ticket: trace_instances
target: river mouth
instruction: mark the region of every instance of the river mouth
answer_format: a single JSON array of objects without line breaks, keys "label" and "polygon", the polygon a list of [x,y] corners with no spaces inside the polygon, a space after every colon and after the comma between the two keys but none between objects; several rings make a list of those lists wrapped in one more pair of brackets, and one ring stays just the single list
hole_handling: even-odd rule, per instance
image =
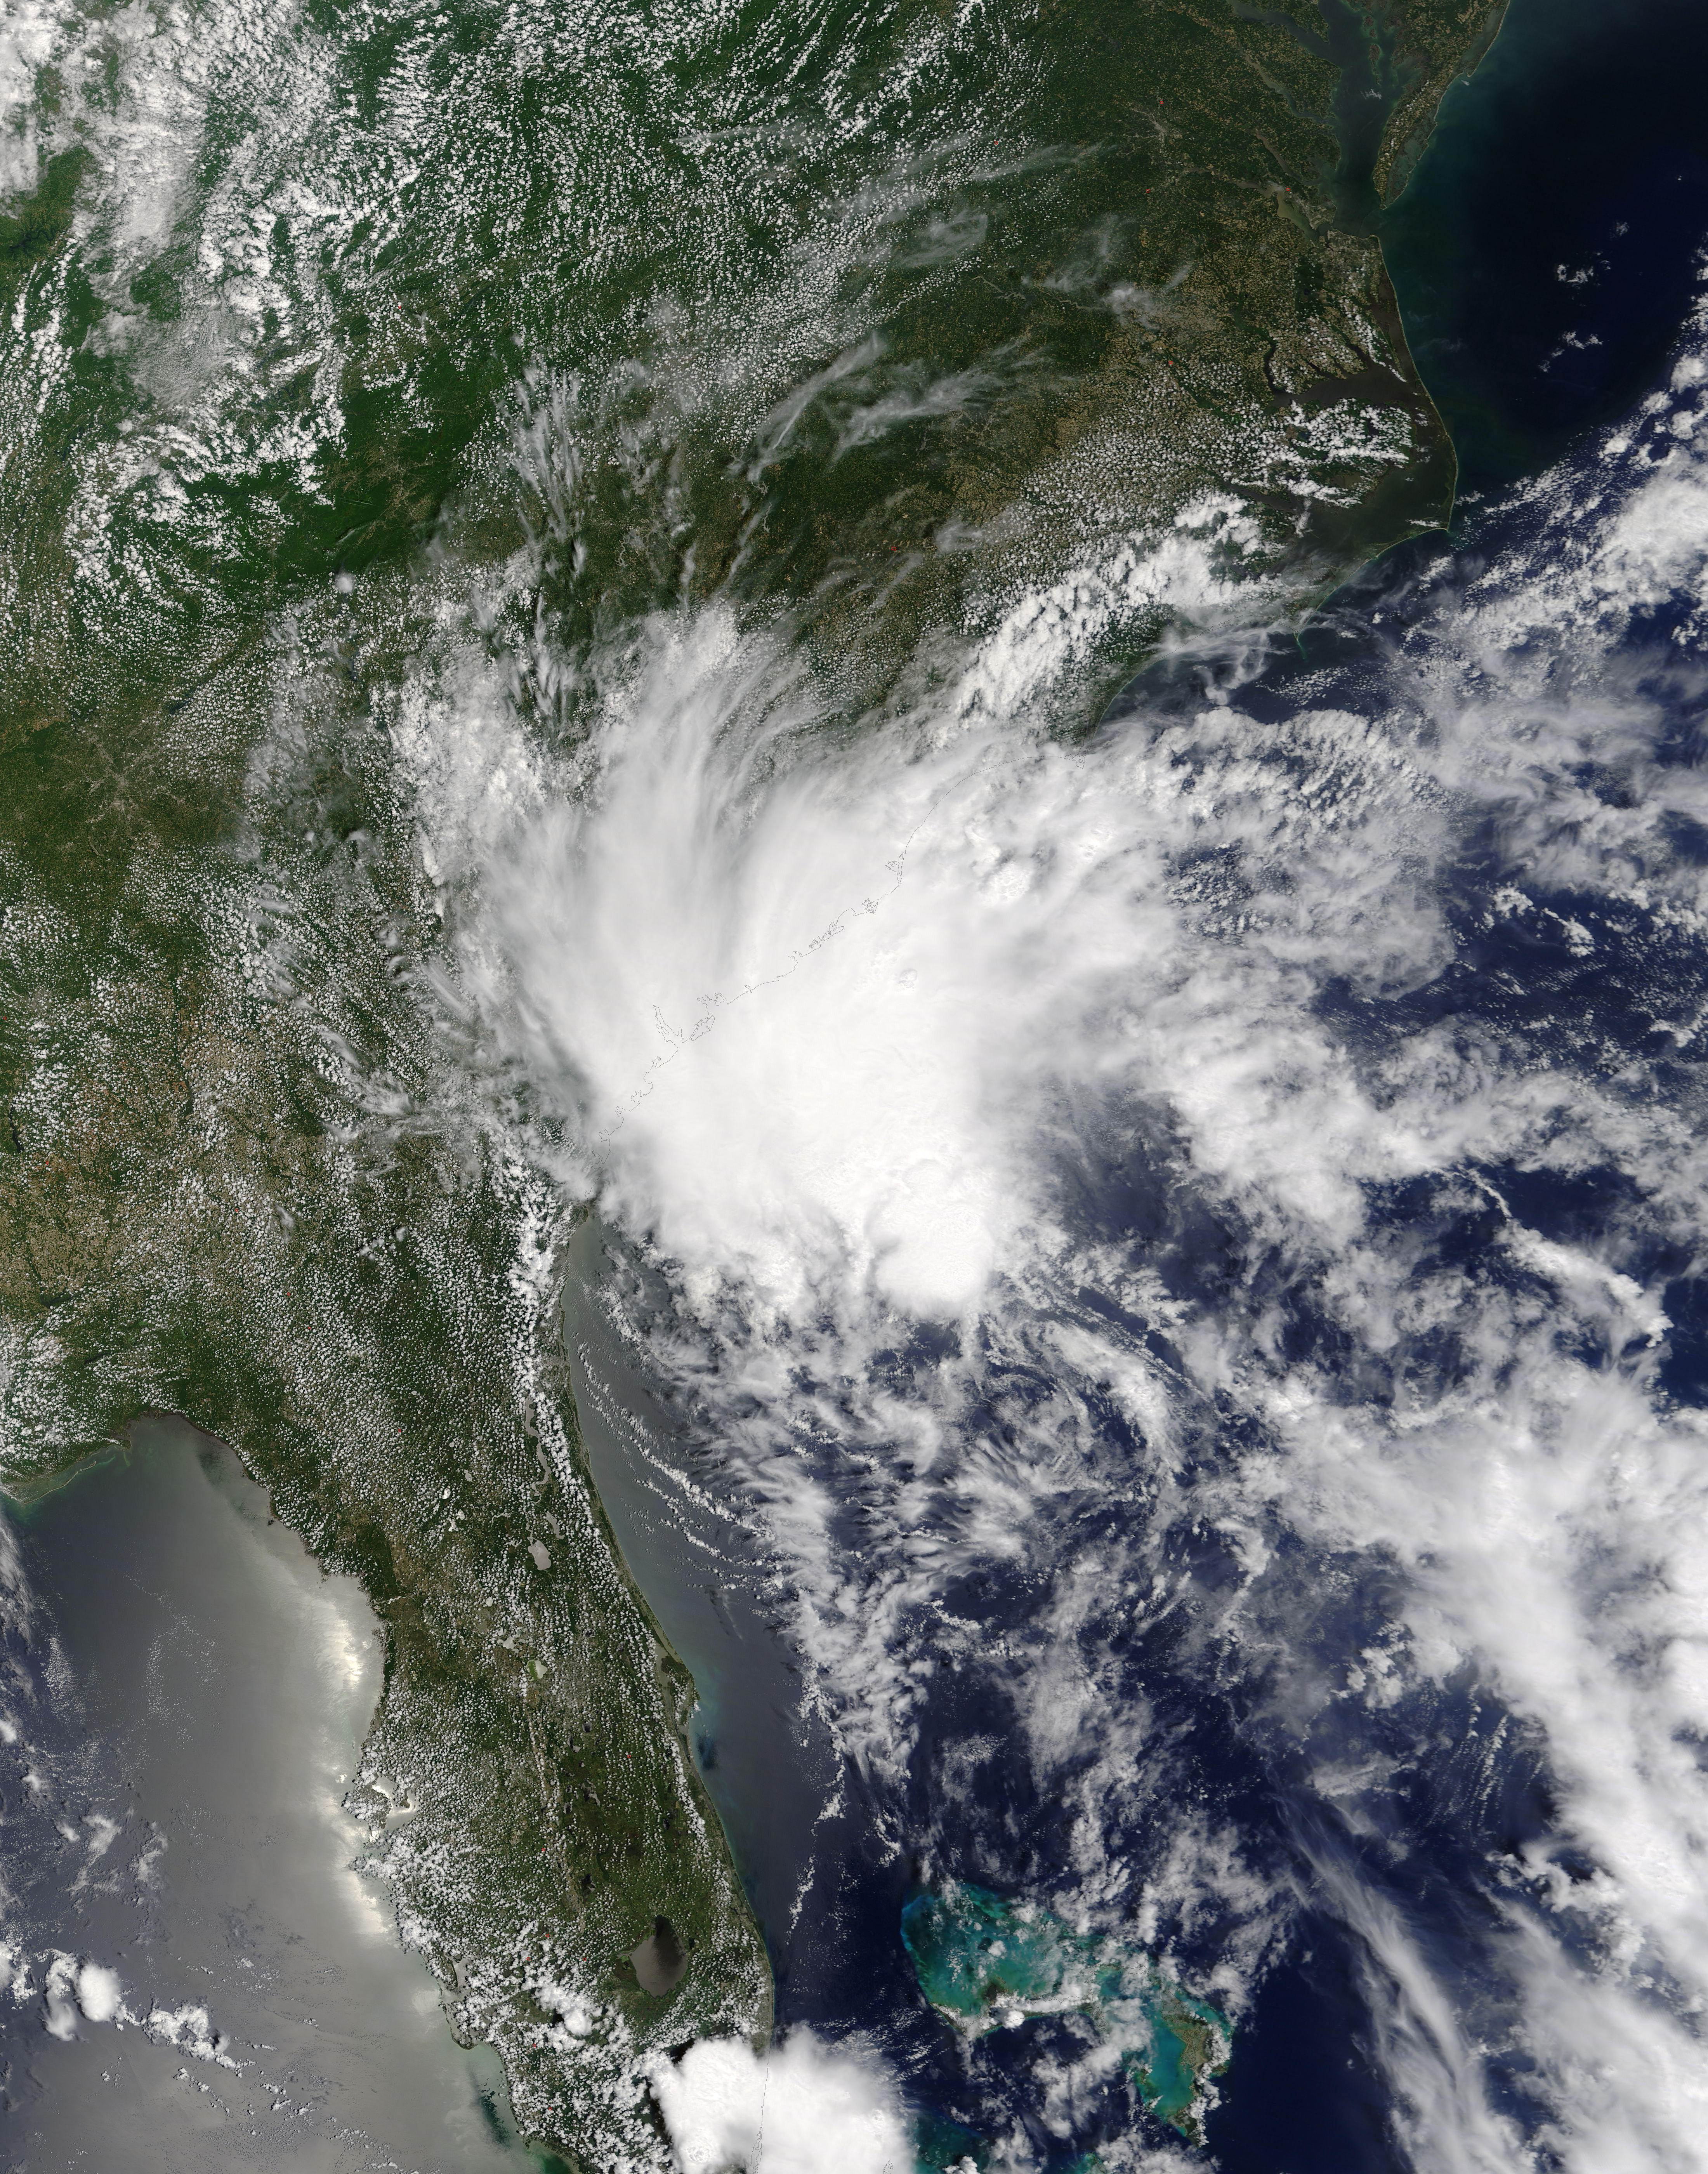
[{"label": "river mouth", "polygon": [[180,1421],[152,1418],[132,1429],[131,1448],[30,1507],[3,1512],[15,1575],[3,1627],[8,1908],[3,1926],[13,1998],[0,2001],[0,2051],[14,2165],[278,2169],[281,2174],[340,2174],[391,2165],[438,2174],[520,2174],[539,2162],[517,2142],[496,2057],[453,2041],[430,1973],[400,1945],[387,1890],[354,1868],[365,1836],[341,1807],[380,1691],[385,1657],[380,1629],[354,1581],[325,1576],[223,1446]]}]

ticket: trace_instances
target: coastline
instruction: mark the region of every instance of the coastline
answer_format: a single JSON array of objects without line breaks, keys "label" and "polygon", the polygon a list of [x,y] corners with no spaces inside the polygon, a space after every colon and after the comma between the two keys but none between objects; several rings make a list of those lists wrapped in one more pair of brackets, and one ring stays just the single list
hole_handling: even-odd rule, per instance
[{"label": "coastline", "polygon": [[[120,1456],[79,1468],[79,1482],[9,1516],[30,1597],[30,1640],[11,1652],[8,1701],[22,1750],[50,1792],[30,1828],[26,1796],[13,1832],[8,1931],[30,1928],[30,1950],[69,1950],[117,1987],[107,2002],[84,1998],[77,2023],[11,2001],[0,2026],[30,2086],[11,2110],[24,2149],[116,2164],[127,2154],[198,2169],[256,2124],[307,2174],[329,2174],[357,2137],[448,2174],[492,2174],[538,2162],[521,2148],[495,2055],[458,2053],[429,1962],[399,1939],[385,1890],[358,1868],[365,1838],[353,1793],[384,1677],[384,1630],[356,1581],[327,1574],[224,1443],[170,1414],[137,1422]],[[84,1862],[49,1812],[86,1836]],[[46,1647],[60,1657],[28,1690]]]},{"label": "coastline", "polygon": [[1382,210],[1390,208],[1402,195],[1432,141],[1444,99],[1457,86],[1470,79],[1491,50],[1505,24],[1511,0],[1493,0],[1472,41],[1454,58],[1435,68],[1414,89],[1402,95],[1388,120],[1371,175]]}]

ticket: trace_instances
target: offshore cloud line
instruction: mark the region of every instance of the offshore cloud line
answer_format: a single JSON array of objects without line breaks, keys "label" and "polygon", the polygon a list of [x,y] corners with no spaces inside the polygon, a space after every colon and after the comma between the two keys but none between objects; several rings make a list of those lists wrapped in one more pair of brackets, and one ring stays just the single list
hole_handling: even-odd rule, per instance
[{"label": "offshore cloud line", "polygon": [[[651,1329],[653,1362],[699,1396],[797,1596],[792,1628],[847,1746],[882,1793],[907,1771],[933,1652],[979,1647],[943,1598],[971,1564],[1024,1563],[1039,1594],[1003,1662],[1019,1744],[1048,1773],[1070,1740],[1100,1755],[1075,1782],[1083,1845],[1062,1871],[1089,1911],[1141,1906],[1164,1939],[1195,1921],[1227,1927],[1219,1998],[1239,2004],[1297,1903],[1280,1877],[1208,1815],[1159,1852],[1107,1846],[1156,1823],[1171,1757],[1100,1640],[1111,1616],[1186,1621],[1196,1649],[1258,1690],[1252,1726],[1300,1752],[1343,1838],[1311,1874],[1364,1954],[1376,2043],[1419,2169],[1512,2166],[1540,2144],[1574,2170],[1700,2165],[1708,2069],[1689,2019],[1708,1991],[1707,1803],[1696,1747],[1708,1733],[1708,1507],[1698,1411],[1668,1397],[1657,1236],[1675,1263],[1708,1251],[1703,1149],[1657,1057],[1694,1051],[1703,992],[1654,960],[1701,935],[1700,774],[1667,751],[1680,680],[1700,675],[1708,473],[1692,445],[1705,372],[1692,353],[1647,413],[1511,509],[1505,555],[1412,609],[1360,683],[1304,689],[1283,723],[1227,693],[1191,711],[1141,711],[1073,750],[1008,719],[987,689],[1048,676],[1014,652],[1060,640],[1047,615],[1014,615],[932,710],[832,746],[813,741],[808,697],[754,728],[754,656],[716,615],[668,634],[608,723],[589,789],[560,800],[543,769],[490,821],[472,943],[498,1017],[596,1149],[604,1213],[669,1264],[681,1305]],[[1460,2012],[1362,1841],[1392,1823],[1395,1776],[1462,1697],[1482,1700],[1489,1762],[1533,1744],[1553,1806],[1545,1830],[1503,1855],[1481,1837],[1476,2013]],[[1570,992],[1549,1015],[1425,1002],[1481,941],[1523,940],[1588,976],[1617,947],[1653,1032],[1611,1055]],[[1500,1174],[1617,1172],[1622,1190],[1589,1235],[1533,1227]],[[1098,1492],[1138,1504],[1088,1576],[1064,1512]],[[1213,1590],[1169,1565],[1170,1534],[1213,1532],[1235,1574]],[[1145,1243],[1094,1205],[1117,1167],[1151,1194]],[[1221,1232],[1230,1263],[1213,1292],[1190,1264],[1193,1219]],[[1374,1616],[1327,1595],[1328,1570],[1383,1593]],[[882,1364],[922,1323],[938,1324],[931,1364]],[[1051,1383],[1028,1405],[1002,1388],[1015,1360]],[[854,1485],[868,1512],[854,1551],[836,1511]],[[1239,1453],[1204,1446],[1226,1414],[1240,1417]]]}]

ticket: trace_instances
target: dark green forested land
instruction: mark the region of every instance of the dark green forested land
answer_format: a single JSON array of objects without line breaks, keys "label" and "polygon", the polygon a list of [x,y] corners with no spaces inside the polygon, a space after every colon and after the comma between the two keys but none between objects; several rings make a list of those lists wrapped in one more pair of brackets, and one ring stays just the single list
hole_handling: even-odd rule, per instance
[{"label": "dark green forested land", "polygon": [[[156,4],[23,17],[0,177],[0,1326],[6,1355],[0,1468],[14,1495],[45,1487],[148,1409],[178,1410],[231,1442],[323,1561],[360,1576],[389,1633],[387,1683],[367,1763],[417,1807],[400,1825],[370,1793],[376,1848],[462,2028],[500,2045],[527,2129],[587,2167],[664,2163],[640,2068],[651,2048],[769,2025],[765,1954],[682,1737],[692,1689],[627,1581],[583,1470],[554,1308],[567,1215],[546,1120],[448,990],[459,885],[430,864],[404,727],[477,684],[549,753],[586,734],[628,627],[716,599],[741,623],[788,619],[838,716],[888,701],[943,630],[973,643],[1023,597],[1088,581],[1102,603],[1044,703],[1049,728],[1082,726],[1195,594],[1146,571],[1156,538],[1196,538],[1203,566],[1289,607],[1448,508],[1451,451],[1407,356],[1376,242],[1338,216],[1330,21],[1217,0],[659,7]],[[1414,160],[1442,89],[1493,30],[1490,9],[1414,0],[1365,24],[1392,101],[1371,181],[1391,193]],[[679,1987],[649,1996],[626,1959],[662,1913],[691,1950]],[[592,2020],[571,2033],[556,1987]]]}]

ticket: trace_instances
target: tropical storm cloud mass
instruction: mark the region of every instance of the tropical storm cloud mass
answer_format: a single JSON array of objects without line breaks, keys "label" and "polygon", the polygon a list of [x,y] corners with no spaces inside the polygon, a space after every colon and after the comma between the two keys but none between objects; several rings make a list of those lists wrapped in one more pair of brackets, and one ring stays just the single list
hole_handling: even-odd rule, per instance
[{"label": "tropical storm cloud mass", "polygon": [[1708,160],[1689,9],[1341,5],[1285,16],[1191,0],[1158,8],[17,8],[0,27],[0,572],[11,635],[0,680],[0,2075],[18,2165],[608,2174],[1683,2174],[1707,2164],[1708,1171],[1700,1144],[1708,982]]}]

